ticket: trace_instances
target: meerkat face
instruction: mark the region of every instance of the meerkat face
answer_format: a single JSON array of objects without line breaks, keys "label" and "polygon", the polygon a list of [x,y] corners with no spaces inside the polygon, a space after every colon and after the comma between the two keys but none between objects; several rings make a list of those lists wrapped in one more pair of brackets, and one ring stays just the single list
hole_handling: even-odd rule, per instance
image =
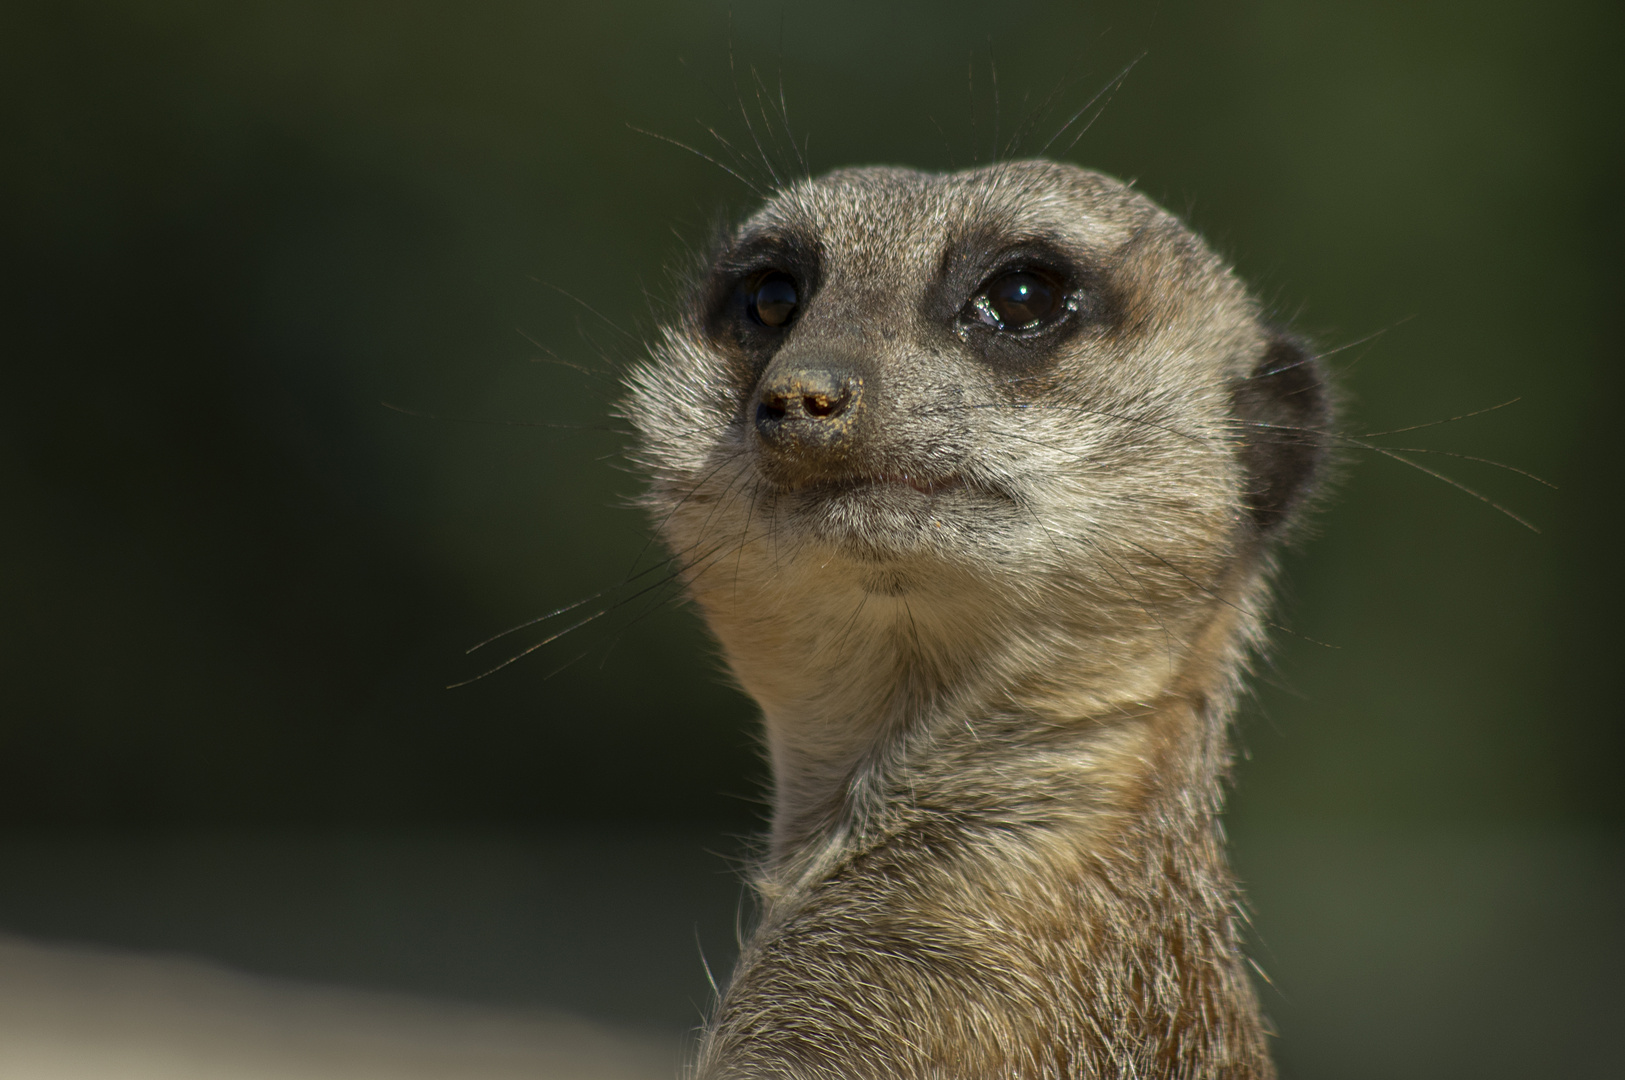
[{"label": "meerkat face", "polygon": [[969,653],[970,626],[993,628],[988,640],[1096,640],[1108,654],[1129,647],[1172,654],[1229,586],[1223,580],[1284,519],[1309,485],[1319,453],[1300,433],[1319,425],[1326,403],[1314,368],[1293,345],[1272,334],[1231,272],[1179,222],[1118,182],[1070,166],[1028,161],[939,176],[884,167],[841,171],[785,189],[722,243],[682,319],[634,376],[625,412],[641,434],[640,460],[654,480],[650,506],[696,597],[752,691],[750,652],[776,641],[775,664],[822,655],[837,636],[906,614],[916,650]]}]

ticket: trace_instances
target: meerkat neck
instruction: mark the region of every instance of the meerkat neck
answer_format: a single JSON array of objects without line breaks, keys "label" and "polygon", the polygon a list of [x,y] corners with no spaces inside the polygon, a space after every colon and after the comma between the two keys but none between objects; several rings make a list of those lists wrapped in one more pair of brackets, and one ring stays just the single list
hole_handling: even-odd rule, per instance
[{"label": "meerkat neck", "polygon": [[770,853],[773,864],[801,863],[839,837],[862,838],[920,799],[922,777],[952,776],[965,782],[936,796],[938,809],[957,810],[961,798],[1021,798],[1021,792],[1044,789],[1051,808],[1062,805],[1094,824],[1083,832],[1104,837],[1148,810],[1150,793],[1186,789],[1217,808],[1227,712],[1256,622],[1246,582],[1218,583],[1241,602],[1215,606],[1129,664],[1102,664],[1097,655],[1116,656],[1071,626],[1028,625],[1044,647],[1015,643],[999,617],[975,619],[924,598],[871,598],[847,621],[809,620],[809,636],[749,649],[730,649],[733,667],[763,707],[774,778],[774,813]]},{"label": "meerkat neck", "polygon": [[[854,782],[853,812],[772,862],[759,881],[764,921],[744,955],[704,1051],[701,1076],[933,1077],[947,1064],[964,1076],[1273,1076],[1252,989],[1241,966],[1234,896],[1216,821],[1223,765],[1223,701],[1171,696],[1132,714],[1070,727],[1046,725],[1036,739],[1031,717],[943,727],[904,742],[894,763]],[[923,964],[935,973],[925,984],[909,975]],[[787,984],[784,971],[823,973]]]}]

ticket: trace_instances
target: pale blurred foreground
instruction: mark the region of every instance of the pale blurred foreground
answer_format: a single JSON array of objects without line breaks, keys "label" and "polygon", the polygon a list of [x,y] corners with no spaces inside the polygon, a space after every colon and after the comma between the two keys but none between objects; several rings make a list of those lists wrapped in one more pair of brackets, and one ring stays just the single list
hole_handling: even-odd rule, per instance
[{"label": "pale blurred foreground", "polygon": [[[111,835],[0,832],[0,1080],[345,1080],[674,1078],[712,997],[705,970],[730,970],[737,922],[750,918],[726,836],[703,828],[562,826],[530,833],[245,834],[193,832]],[[1251,953],[1269,978],[1260,995],[1281,1033],[1275,1051],[1287,1080],[1612,1080],[1625,1074],[1619,1036],[1625,1010],[1625,838],[1570,830],[1357,831],[1318,826],[1263,831],[1238,823],[1232,834],[1235,865],[1251,899]]]},{"label": "pale blurred foreground", "polygon": [[639,1080],[675,1077],[683,1050],[679,1040],[635,1029],[623,1030],[546,1010],[451,1003],[401,994],[335,988],[256,976],[185,958],[97,949],[43,945],[0,936],[0,1077],[4,1080],[424,1080]]}]

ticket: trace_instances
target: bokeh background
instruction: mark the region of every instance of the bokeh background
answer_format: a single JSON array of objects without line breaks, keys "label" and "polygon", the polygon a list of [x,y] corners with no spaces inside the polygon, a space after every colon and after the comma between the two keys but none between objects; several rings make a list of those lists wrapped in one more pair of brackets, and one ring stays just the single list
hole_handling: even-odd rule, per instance
[{"label": "bokeh background", "polygon": [[[734,862],[761,816],[750,703],[726,686],[695,617],[639,572],[656,565],[611,414],[617,379],[676,295],[672,272],[755,197],[731,174],[794,161],[792,137],[816,170],[862,162],[944,168],[1031,152],[1139,57],[1075,146],[1068,132],[1050,152],[1134,181],[1209,237],[1278,313],[1334,353],[1354,435],[1431,425],[1352,443],[1338,493],[1290,560],[1276,649],[1239,729],[1246,756],[1228,820],[1288,1077],[1619,1076],[1625,952],[1619,537],[1622,258],[1621,8],[1613,3],[891,4],[13,2],[0,7],[0,315],[0,930],[23,940],[205,958],[239,972],[497,1007],[542,1007],[674,1041],[710,996],[701,956],[725,971],[741,907]],[[465,657],[467,646],[585,596],[610,613],[485,679],[449,691],[575,617],[524,629]]]}]

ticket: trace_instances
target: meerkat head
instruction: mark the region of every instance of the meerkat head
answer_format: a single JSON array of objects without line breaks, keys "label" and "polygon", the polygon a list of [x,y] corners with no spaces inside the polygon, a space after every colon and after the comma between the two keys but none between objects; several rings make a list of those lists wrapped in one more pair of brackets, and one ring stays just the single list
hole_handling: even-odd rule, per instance
[{"label": "meerkat head", "polygon": [[766,710],[771,741],[864,739],[850,728],[937,707],[969,714],[1032,712],[1058,719],[1095,715],[1164,693],[1234,611],[1252,609],[1270,544],[1314,484],[1328,401],[1316,366],[1294,342],[1273,330],[1232,273],[1188,228],[1121,183],[1079,168],[1032,160],[942,175],[887,168],[846,169],[784,189],[720,244],[681,315],[633,377],[625,411],[641,436],[640,460],[654,480],[648,504],[736,675]]}]

